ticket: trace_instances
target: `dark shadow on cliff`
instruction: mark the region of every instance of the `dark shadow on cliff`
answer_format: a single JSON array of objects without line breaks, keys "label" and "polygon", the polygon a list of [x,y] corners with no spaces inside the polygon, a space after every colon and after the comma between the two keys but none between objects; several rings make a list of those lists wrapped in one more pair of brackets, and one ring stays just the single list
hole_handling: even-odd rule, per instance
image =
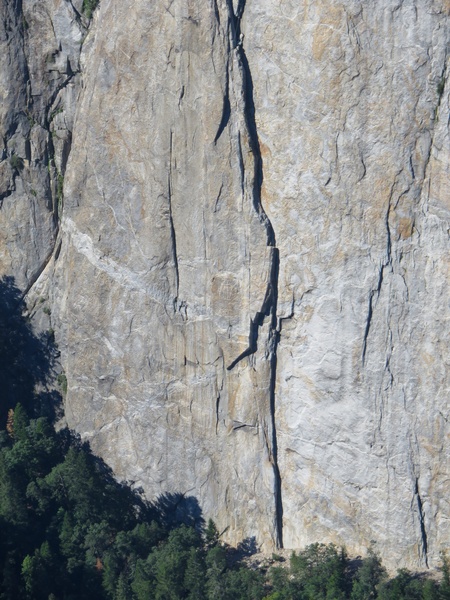
[{"label": "dark shadow on cliff", "polygon": [[112,469],[107,465],[103,459],[93,453],[89,443],[81,439],[80,435],[66,427],[57,433],[64,455],[71,448],[84,453],[92,464],[104,483],[118,502],[122,503],[124,511],[129,510],[132,505],[139,520],[148,522],[155,521],[168,532],[182,524],[196,528],[202,534],[205,528],[205,521],[202,514],[202,510],[196,498],[192,496],[187,496],[181,493],[164,493],[152,501],[146,499],[143,489],[133,487],[134,482],[117,480]]},{"label": "dark shadow on cliff", "polygon": [[182,524],[193,527],[199,531],[204,532],[205,521],[202,515],[202,511],[197,499],[192,496],[187,496],[181,493],[170,493],[168,492],[159,496],[155,501],[148,503],[147,508],[154,516],[157,520],[165,523],[167,527],[172,528]]},{"label": "dark shadow on cliff", "polygon": [[[36,335],[24,310],[23,296],[12,277],[0,278],[0,430],[5,428],[9,410],[15,408],[18,403],[22,405],[30,418],[45,417],[52,423],[63,415],[62,396],[54,389],[55,373],[55,365],[59,353],[54,341],[53,332],[49,331]],[[169,530],[181,524],[192,526],[202,532],[205,524],[200,506],[196,498],[179,493],[166,493],[151,502],[146,500],[142,491],[134,488],[127,482],[118,482],[111,469],[103,460],[92,453],[88,442],[82,441],[79,434],[64,428],[57,433],[64,454],[71,448],[85,452],[110,489],[118,502],[123,502],[123,507],[133,505],[143,519],[156,521]]]},{"label": "dark shadow on cliff", "polygon": [[237,547],[228,547],[228,560],[231,565],[238,563],[244,559],[253,556],[259,552],[259,548],[256,542],[255,536],[251,536],[246,538],[239,543]]},{"label": "dark shadow on cliff", "polygon": [[30,416],[45,416],[53,421],[61,410],[61,395],[49,386],[55,361],[58,354],[51,335],[47,334],[34,335],[30,322],[24,314],[23,298],[12,277],[5,277],[0,280],[0,428],[4,427],[9,409],[15,407],[17,403],[21,403],[25,408]]}]

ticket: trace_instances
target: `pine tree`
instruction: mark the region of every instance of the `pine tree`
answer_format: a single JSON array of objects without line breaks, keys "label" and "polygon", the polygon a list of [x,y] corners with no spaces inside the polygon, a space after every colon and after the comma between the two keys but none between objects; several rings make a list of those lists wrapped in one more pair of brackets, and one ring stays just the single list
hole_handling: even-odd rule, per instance
[{"label": "pine tree", "polygon": [[386,571],[382,565],[381,560],[374,552],[371,547],[368,552],[368,557],[364,559],[362,565],[358,570],[352,587],[351,600],[369,600],[377,598],[377,588],[380,582],[387,577]]}]

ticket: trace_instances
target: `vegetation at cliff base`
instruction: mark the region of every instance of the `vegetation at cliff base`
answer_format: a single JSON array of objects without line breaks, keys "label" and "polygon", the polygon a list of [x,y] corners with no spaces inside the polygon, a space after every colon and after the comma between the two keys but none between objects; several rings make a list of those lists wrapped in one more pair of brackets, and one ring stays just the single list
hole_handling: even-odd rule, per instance
[{"label": "vegetation at cliff base", "polygon": [[[196,501],[177,495],[168,495],[152,506],[125,485],[117,482],[104,464],[91,454],[89,448],[67,430],[56,432],[45,417],[30,418],[20,403],[8,412],[5,429],[0,433],[0,599],[59,600],[91,599],[132,600],[370,600],[450,600],[450,579],[448,563],[445,559],[441,584],[429,579],[422,579],[402,569],[395,578],[389,579],[379,557],[371,551],[365,560],[350,560],[344,549],[333,545],[313,544],[301,552],[293,553],[288,563],[279,556],[261,566],[251,562],[252,545],[249,540],[236,550],[222,543],[217,529],[211,520],[205,529]],[[180,504],[184,502],[184,524],[179,525]]]},{"label": "vegetation at cliff base", "polygon": [[240,599],[262,598],[265,593],[265,574],[243,566],[239,561],[230,561],[230,553],[226,546],[220,544],[217,530],[211,521],[205,530],[196,510],[186,511],[184,517],[188,524],[178,524],[175,512],[184,498],[176,495],[163,497],[157,504],[149,505],[128,487],[115,481],[106,466],[91,454],[88,448],[66,430],[57,433],[45,418],[29,419],[24,408],[19,403],[8,415],[6,427],[0,434],[0,521],[2,528],[0,543],[0,599],[56,600],[93,599],[205,599],[209,598]]},{"label": "vegetation at cliff base", "polygon": [[184,513],[186,524],[177,523],[175,512],[183,496],[163,497],[158,504],[150,505],[128,487],[115,481],[110,471],[90,453],[89,448],[67,430],[57,433],[45,417],[30,418],[20,403],[8,415],[5,429],[0,434],[0,519],[2,535],[0,541],[0,599],[57,600],[93,599],[130,600],[370,600],[441,600],[450,598],[449,564],[444,563],[444,577],[440,585],[431,580],[422,580],[402,569],[394,579],[388,578],[379,558],[372,552],[357,564],[349,559],[344,549],[331,545],[315,544],[298,553],[292,553],[289,565],[272,561],[272,565],[255,566],[244,557],[251,552],[251,544],[242,544],[241,555],[221,542],[219,532],[211,520],[205,528],[197,510]]}]

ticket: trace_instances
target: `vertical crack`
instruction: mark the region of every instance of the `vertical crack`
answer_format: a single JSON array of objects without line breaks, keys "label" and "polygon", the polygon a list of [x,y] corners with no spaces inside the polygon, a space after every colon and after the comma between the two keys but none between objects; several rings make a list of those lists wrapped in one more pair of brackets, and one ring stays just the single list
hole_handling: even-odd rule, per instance
[{"label": "vertical crack", "polygon": [[365,366],[365,361],[369,334],[371,327],[374,308],[377,301],[380,295],[383,282],[385,269],[392,266],[392,241],[389,221],[392,203],[392,198],[395,185],[395,181],[392,186],[385,217],[386,237],[386,258],[380,266],[377,287],[370,292],[368,306],[365,329],[363,337],[362,358],[362,365]]},{"label": "vertical crack", "polygon": [[415,485],[414,492],[417,502],[418,511],[419,515],[419,521],[421,534],[422,550],[425,564],[428,569],[428,554],[427,556],[428,548],[428,544],[427,537],[422,500],[420,495],[418,481],[417,476],[415,480]]},{"label": "vertical crack", "polygon": [[282,491],[282,483],[281,476],[278,464],[278,450],[276,420],[276,385],[277,363],[277,350],[280,337],[280,331],[277,327],[278,280],[279,276],[279,252],[277,248],[273,248],[272,275],[273,282],[272,293],[271,325],[269,342],[270,360],[271,369],[270,374],[269,399],[270,405],[270,412],[272,431],[272,461],[275,483],[275,513],[277,533],[277,546],[283,548],[283,514]]},{"label": "vertical crack", "polygon": [[[252,204],[260,222],[265,228],[267,246],[271,247],[270,259],[269,276],[264,299],[260,309],[250,321],[248,348],[228,366],[228,370],[233,369],[241,360],[257,351],[259,330],[267,317],[269,321],[269,336],[266,348],[266,356],[270,361],[269,407],[270,414],[271,438],[265,436],[268,453],[274,476],[275,523],[276,529],[276,542],[278,547],[283,548],[283,528],[282,482],[278,462],[278,454],[276,420],[275,416],[277,351],[280,335],[277,320],[278,286],[279,268],[279,252],[277,247],[274,229],[261,203],[261,190],[263,179],[263,166],[256,123],[252,76],[243,45],[243,36],[241,32],[241,21],[245,8],[246,0],[239,0],[235,13],[232,0],[227,0],[232,48],[235,52],[240,73],[242,79],[245,123],[249,139],[250,148],[253,159],[253,171]],[[218,134],[222,132],[223,115]],[[243,169],[243,160],[240,167]]]},{"label": "vertical crack", "polygon": [[436,91],[437,93],[437,100],[434,112],[434,117],[431,122],[430,130],[431,136],[427,153],[424,162],[422,177],[423,177],[421,186],[422,188],[426,180],[435,141],[436,125],[439,118],[439,114],[446,86],[447,76],[447,50],[446,50],[439,80]]},{"label": "vertical crack", "polygon": [[375,290],[371,290],[369,297],[368,311],[366,319],[366,324],[363,338],[362,361],[364,367],[366,354],[369,333],[371,328],[373,314],[374,308],[374,297],[375,299],[375,304],[378,299],[380,294],[383,280],[384,272],[385,265],[382,265],[379,271],[379,275],[377,287]]},{"label": "vertical crack", "polygon": [[219,420],[220,405],[221,395],[220,391],[217,392],[216,403],[216,422],[215,429],[216,435],[218,434]]},{"label": "vertical crack", "polygon": [[[223,377],[220,386],[217,390],[216,395],[216,427],[215,425],[216,436],[218,433],[220,417],[220,408],[221,396],[223,391],[224,385],[224,379]],[[223,355],[221,355],[221,358],[222,368],[223,370],[224,363],[223,359]]]},{"label": "vertical crack", "polygon": [[[271,247],[269,279],[264,299],[260,310],[256,313],[255,317],[250,319],[249,338],[248,346],[226,369],[231,370],[241,361],[246,357],[256,352],[258,348],[258,343],[259,329],[264,323],[266,317],[270,317],[271,333],[276,327],[276,315],[278,288],[279,255],[277,247]],[[276,350],[276,346],[273,348]]]},{"label": "vertical crack", "polygon": [[267,237],[267,246],[276,246],[275,234],[273,227],[264,210],[261,203],[261,190],[263,179],[263,168],[256,122],[253,88],[253,82],[249,65],[243,45],[243,34],[241,34],[241,20],[245,7],[246,0],[240,0],[238,4],[236,15],[233,9],[232,0],[227,0],[230,17],[231,32],[230,30],[232,46],[236,53],[240,71],[242,78],[244,97],[244,117],[249,137],[250,147],[252,153],[254,164],[254,184],[252,192],[252,196],[253,206],[261,222],[265,226]]},{"label": "vertical crack", "polygon": [[222,117],[216,134],[214,140],[215,145],[222,134],[228,123],[231,113],[231,106],[229,96],[229,59],[227,59],[226,72],[225,87],[223,100]]},{"label": "vertical crack", "polygon": [[179,272],[176,237],[173,217],[172,206],[172,165],[173,143],[173,133],[171,129],[170,134],[169,157],[168,186],[168,198],[169,220],[171,237],[173,261],[175,269],[176,289],[175,299],[173,300],[174,310],[176,310],[178,301],[179,291]]}]

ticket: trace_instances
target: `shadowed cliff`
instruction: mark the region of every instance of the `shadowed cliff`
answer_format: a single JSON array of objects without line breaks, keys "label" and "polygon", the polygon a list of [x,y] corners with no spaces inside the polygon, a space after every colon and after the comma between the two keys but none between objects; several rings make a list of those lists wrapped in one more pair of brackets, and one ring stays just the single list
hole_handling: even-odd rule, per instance
[{"label": "shadowed cliff", "polygon": [[34,334],[30,322],[23,313],[22,293],[15,285],[13,277],[4,277],[0,282],[0,427],[4,427],[8,411],[18,403],[22,404],[30,415],[44,415],[53,419],[60,409],[61,397],[57,391],[50,388],[49,384],[53,377],[53,368],[58,352],[54,344],[53,332],[49,331],[38,335]]}]

